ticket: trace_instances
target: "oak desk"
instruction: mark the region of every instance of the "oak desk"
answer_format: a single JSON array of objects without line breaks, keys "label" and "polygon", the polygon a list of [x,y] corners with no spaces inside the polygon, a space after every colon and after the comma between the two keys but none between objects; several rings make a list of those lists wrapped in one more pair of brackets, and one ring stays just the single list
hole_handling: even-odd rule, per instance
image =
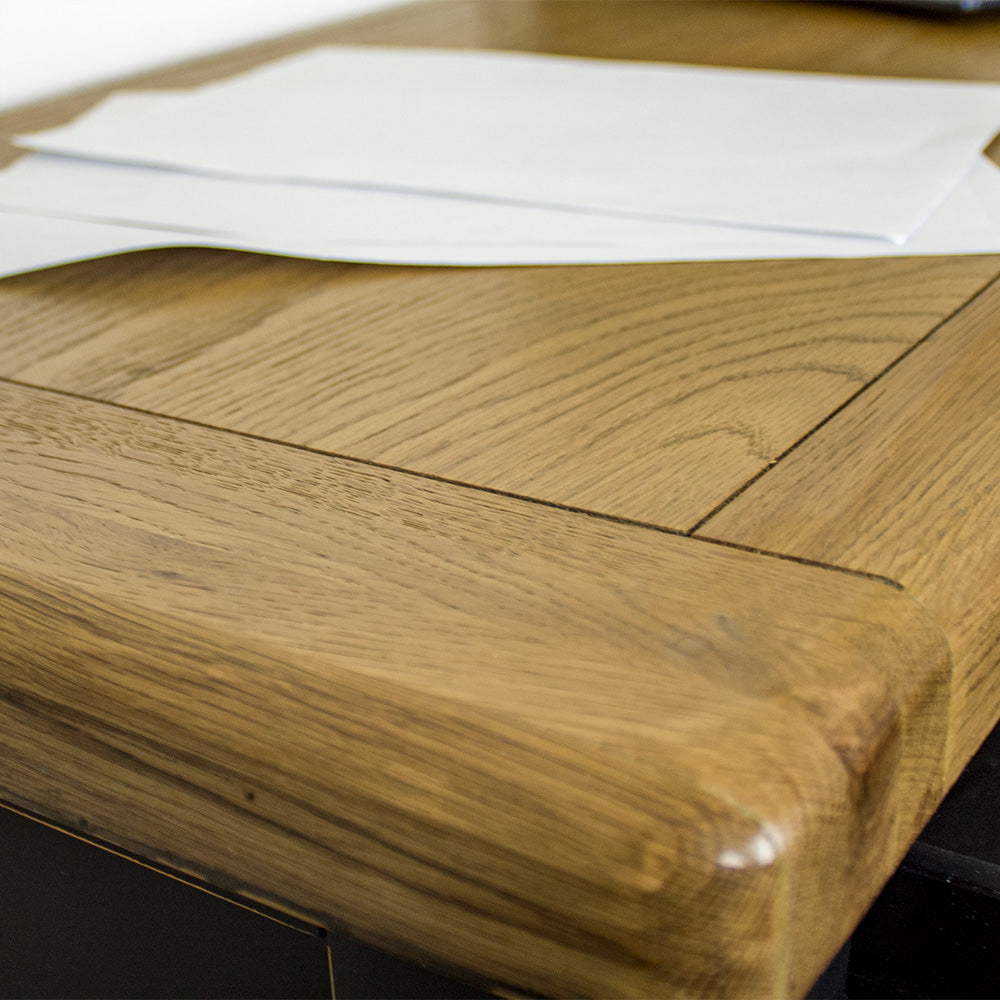
[{"label": "oak desk", "polygon": [[[83,263],[0,281],[0,797],[309,918],[486,982],[564,995],[792,995],[804,993],[841,944],[1000,712],[998,559],[1000,555],[1000,259],[987,257],[459,270],[340,265],[204,250],[174,250]],[[800,3],[435,0],[161,73],[141,86],[200,83],[318,41],[469,46],[815,70],[987,79],[1000,77],[1000,22],[903,19],[876,9]],[[100,96],[97,90],[0,118],[0,135],[68,120]]]}]

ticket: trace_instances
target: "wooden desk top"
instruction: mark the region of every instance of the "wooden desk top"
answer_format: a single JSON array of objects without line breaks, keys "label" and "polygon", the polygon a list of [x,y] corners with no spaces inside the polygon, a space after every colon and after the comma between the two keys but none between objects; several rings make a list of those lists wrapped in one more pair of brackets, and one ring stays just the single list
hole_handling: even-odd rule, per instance
[{"label": "wooden desk top", "polygon": [[[1000,449],[1000,258],[984,257],[450,270],[327,264],[204,249],[136,253],[0,280],[0,797],[303,915],[484,982],[556,995],[802,995],[842,943],[1000,711],[998,586]],[[141,86],[200,83],[318,41],[469,46],[830,71],[999,79],[1000,20],[941,21],[837,4],[550,0],[435,0],[143,78]],[[96,90],[0,117],[0,136],[66,120],[98,99]]]}]

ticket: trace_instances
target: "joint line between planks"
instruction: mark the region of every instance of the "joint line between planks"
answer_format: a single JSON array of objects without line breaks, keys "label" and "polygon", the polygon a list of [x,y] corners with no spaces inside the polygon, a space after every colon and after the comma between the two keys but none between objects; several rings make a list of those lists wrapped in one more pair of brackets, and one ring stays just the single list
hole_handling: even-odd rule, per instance
[{"label": "joint line between planks", "polygon": [[983,285],[976,293],[962,303],[906,349],[873,377],[761,469],[719,503],[684,533],[690,536],[727,544],[718,539],[710,539],[697,533],[718,514],[738,498],[842,412],[881,380],[945,326],[949,324],[963,312],[995,286],[1000,287],[1000,274],[996,274]]},{"label": "joint line between planks", "polygon": [[901,582],[883,575],[785,553],[778,552],[704,535],[686,535],[695,540],[727,548],[813,567],[842,572],[849,575],[885,584],[898,591],[905,592],[905,587]]},{"label": "joint line between planks", "polygon": [[677,529],[658,524],[487,486],[453,479],[422,471],[329,451],[298,443],[285,441],[246,431],[223,427],[184,417],[152,411],[111,400],[106,400],[67,390],[40,385],[1,375],[0,384],[7,384],[115,409],[130,413],[285,448],[325,458],[331,458],[357,465],[422,479],[478,493],[483,493],[550,509],[563,511],[625,526],[653,531],[706,544],[732,549],[766,557],[841,573],[886,584],[898,590],[904,589],[900,583],[890,578],[852,568],[740,544],[695,533],[700,526],[764,474],[767,469],[752,478],[691,529]]}]

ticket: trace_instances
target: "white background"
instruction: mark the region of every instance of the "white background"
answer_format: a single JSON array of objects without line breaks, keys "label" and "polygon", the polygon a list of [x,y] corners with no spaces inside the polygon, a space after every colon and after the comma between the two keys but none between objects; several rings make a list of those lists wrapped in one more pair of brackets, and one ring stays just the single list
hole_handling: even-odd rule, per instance
[{"label": "white background", "polygon": [[0,0],[0,110],[80,87],[291,31],[396,4],[399,0]]}]

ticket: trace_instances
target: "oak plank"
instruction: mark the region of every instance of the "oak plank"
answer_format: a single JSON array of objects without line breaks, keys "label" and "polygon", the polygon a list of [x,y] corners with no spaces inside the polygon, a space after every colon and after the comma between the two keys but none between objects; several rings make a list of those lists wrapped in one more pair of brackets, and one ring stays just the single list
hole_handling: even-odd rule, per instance
[{"label": "oak plank", "polygon": [[[324,267],[255,258],[245,264],[207,252],[157,258],[122,273],[116,265],[17,279],[0,288],[0,311],[18,314],[0,338],[0,372],[20,380],[483,486],[683,529],[691,525],[859,389],[998,269],[996,260],[857,262],[770,262],[742,265],[480,270]],[[53,280],[62,284],[58,310],[52,310]]]},{"label": "oak plank", "polygon": [[956,664],[951,698],[948,779],[953,780],[1000,716],[1000,675],[997,671],[1000,624],[997,587],[1000,540],[997,493],[1000,459],[996,445],[1000,429],[1000,288],[996,283],[899,363],[888,374],[703,525],[699,534],[872,572],[897,580],[936,617],[948,638]]},{"label": "oak plank", "polygon": [[342,922],[366,938],[477,977],[558,995],[794,995],[804,992],[849,931],[940,797],[950,659],[938,628],[915,602],[886,583],[439,482],[0,381],[0,795],[25,807],[317,920]]},{"label": "oak plank", "polygon": [[[797,995],[809,986],[903,852],[992,709],[989,470],[947,476],[956,491],[977,483],[969,529],[928,530],[959,494],[923,508],[919,475],[908,517],[874,528],[903,552],[856,559],[856,568],[900,580],[908,593],[828,567],[805,566],[121,409],[0,382],[0,744],[0,794],[233,887],[472,975],[554,994]],[[597,511],[687,530],[886,369],[999,273],[996,259],[725,264],[464,272],[331,265],[198,250],[142,253],[0,282],[0,376]],[[317,41],[459,45],[787,68],[996,79],[997,21],[902,20],[857,4],[442,0],[143,77],[141,86],[201,83]],[[100,96],[99,89],[0,118],[0,135],[64,121]],[[958,407],[957,427],[986,442],[993,385],[984,381],[964,410],[954,384],[927,399]],[[942,463],[983,457],[923,416]],[[775,516],[772,547],[809,558]],[[847,550],[853,544],[833,502],[824,523]],[[855,567],[854,553],[830,544],[831,560]],[[847,406],[853,414],[899,367]]]}]

